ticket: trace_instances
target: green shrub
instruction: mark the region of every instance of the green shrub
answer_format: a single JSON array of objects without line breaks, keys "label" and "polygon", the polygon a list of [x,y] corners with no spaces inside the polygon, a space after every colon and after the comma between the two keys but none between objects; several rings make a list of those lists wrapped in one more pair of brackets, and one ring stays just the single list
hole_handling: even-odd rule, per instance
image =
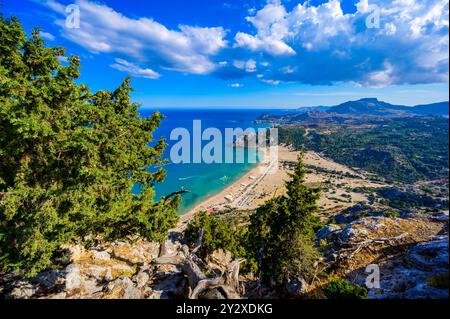
[{"label": "green shrub", "polygon": [[248,231],[247,227],[239,227],[230,222],[224,222],[221,218],[214,214],[208,214],[205,212],[200,212],[194,216],[193,220],[188,225],[185,232],[186,237],[191,246],[196,245],[201,228],[204,232],[203,236],[202,245],[198,252],[199,257],[204,258],[213,252],[218,249],[222,249],[231,253],[234,259],[245,258],[246,260],[241,266],[241,271],[244,273],[257,271],[256,263],[248,253]]},{"label": "green shrub", "polygon": [[304,181],[306,170],[300,157],[289,180],[286,184],[287,192],[286,196],[280,196],[270,200],[260,207],[256,211],[250,218],[251,222],[249,229],[249,243],[255,260],[259,260],[259,270],[264,284],[281,287],[291,277],[300,275],[307,281],[312,279],[316,272],[315,262],[319,259],[319,254],[314,244],[315,230],[322,226],[318,218],[312,214],[317,211],[317,201],[320,195],[320,190],[306,185]]},{"label": "green shrub", "polygon": [[151,240],[162,240],[177,221],[176,211],[179,203],[179,197],[175,196],[164,199],[158,202],[154,201],[154,184],[164,180],[165,172],[162,168],[162,154],[166,144],[163,140],[153,141],[152,133],[160,124],[163,115],[156,113],[148,118],[141,118],[138,111],[138,105],[130,101],[131,86],[128,78],[114,91],[99,91],[92,94],[88,87],[78,83],[80,62],[78,57],[67,57],[67,65],[63,66],[59,58],[64,57],[65,50],[59,47],[49,48],[39,35],[39,30],[33,30],[31,38],[26,36],[17,18],[5,19],[0,13],[0,256],[0,271],[21,270],[25,275],[30,276],[50,265],[59,246],[77,241],[85,244],[94,239],[116,240],[139,236]]},{"label": "green shrub", "polygon": [[368,292],[366,288],[358,285],[353,285],[347,280],[338,278],[330,281],[323,290],[325,294],[328,299],[368,299]]},{"label": "green shrub", "polygon": [[386,212],[384,215],[384,217],[391,218],[396,218],[400,217],[400,213],[398,212],[392,211],[388,211],[390,212]]}]

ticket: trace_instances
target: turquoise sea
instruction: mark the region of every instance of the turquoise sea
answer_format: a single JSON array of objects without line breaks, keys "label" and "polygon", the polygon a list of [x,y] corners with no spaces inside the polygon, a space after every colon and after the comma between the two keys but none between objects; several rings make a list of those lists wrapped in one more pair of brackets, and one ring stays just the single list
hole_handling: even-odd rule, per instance
[{"label": "turquoise sea", "polygon": [[[184,164],[175,164],[170,161],[170,147],[178,141],[170,141],[170,132],[175,128],[186,128],[191,134],[191,142],[192,140],[192,134],[193,120],[201,120],[202,130],[211,127],[217,128],[224,134],[225,128],[240,128],[245,129],[251,127],[256,129],[259,127],[267,127],[267,125],[259,125],[254,123],[255,118],[268,111],[260,110],[226,110],[214,109],[210,110],[180,109],[161,109],[160,112],[166,117],[163,121],[161,127],[155,131],[155,140],[164,137],[169,145],[166,149],[164,156],[170,162],[164,166],[167,172],[167,177],[163,183],[156,185],[156,198],[178,191],[183,188],[191,192],[185,193],[182,198],[182,202],[179,212],[180,215],[185,213],[191,208],[208,197],[217,193],[254,167],[256,163],[249,163],[248,156],[251,151],[237,148],[232,151],[237,152],[244,152],[245,163],[219,164],[194,163]],[[142,108],[140,111],[143,117],[149,117],[155,110]],[[226,147],[231,148],[223,143],[223,152]],[[191,158],[192,156],[192,141],[191,143]],[[202,145],[208,144],[206,140]]]}]

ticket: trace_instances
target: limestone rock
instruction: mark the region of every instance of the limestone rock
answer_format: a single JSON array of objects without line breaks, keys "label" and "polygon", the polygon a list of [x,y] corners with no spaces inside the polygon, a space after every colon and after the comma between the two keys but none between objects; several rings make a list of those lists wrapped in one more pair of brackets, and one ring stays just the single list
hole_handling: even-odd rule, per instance
[{"label": "limestone rock", "polygon": [[160,247],[159,243],[153,242],[148,242],[140,240],[133,244],[120,242],[116,243],[111,247],[112,251],[112,256],[117,259],[131,263],[149,263],[158,256]]},{"label": "limestone rock", "polygon": [[231,263],[232,259],[232,256],[230,252],[221,249],[214,251],[211,255],[207,257],[206,261],[208,266],[209,267],[222,273],[226,270],[227,266]]},{"label": "limestone rock", "polygon": [[38,291],[38,286],[34,285],[29,282],[23,281],[19,281],[11,291],[6,297],[12,299],[28,299],[33,297]]},{"label": "limestone rock", "polygon": [[69,264],[65,269],[65,286],[66,290],[77,289],[81,288],[82,280],[80,270],[80,266],[76,264]]},{"label": "limestone rock", "polygon": [[103,297],[107,299],[141,299],[141,292],[134,284],[130,278],[126,277],[121,277],[109,283],[107,287],[107,291]]},{"label": "limestone rock", "polygon": [[30,280],[33,282],[43,286],[46,288],[50,288],[55,287],[55,286],[64,284],[65,280],[64,272],[59,270],[48,270],[50,271],[45,271],[38,274]]},{"label": "limestone rock", "polygon": [[153,287],[153,291],[149,299],[161,299],[182,298],[186,298],[187,286],[187,280],[182,273],[176,273],[171,275],[161,282]]},{"label": "limestone rock", "polygon": [[93,250],[92,253],[92,258],[98,260],[107,261],[111,259],[111,257],[109,253],[105,250]]},{"label": "limestone rock", "polygon": [[75,263],[79,261],[86,253],[86,249],[81,245],[66,245],[62,247],[62,248],[67,250],[70,256],[70,261],[73,263]]},{"label": "limestone rock", "polygon": [[448,237],[439,237],[435,239],[427,242],[418,244],[410,250],[406,258],[408,262],[417,268],[426,271],[443,272],[448,271],[449,263],[449,241]]},{"label": "limestone rock", "polygon": [[325,239],[328,240],[334,238],[336,238],[341,230],[341,227],[337,225],[333,224],[327,224],[318,231],[316,237],[318,241]]},{"label": "limestone rock", "polygon": [[140,271],[134,278],[135,283],[136,281],[136,285],[138,288],[142,288],[143,287],[147,284],[150,279],[150,277],[148,273],[144,271]]},{"label": "limestone rock", "polygon": [[365,236],[368,234],[367,230],[363,228],[357,228],[352,224],[348,224],[343,230],[340,234],[340,239],[348,242],[353,241],[357,238]]},{"label": "limestone rock", "polygon": [[308,290],[309,286],[307,282],[301,277],[296,277],[288,282],[286,285],[286,290],[289,295],[294,298],[303,296]]}]

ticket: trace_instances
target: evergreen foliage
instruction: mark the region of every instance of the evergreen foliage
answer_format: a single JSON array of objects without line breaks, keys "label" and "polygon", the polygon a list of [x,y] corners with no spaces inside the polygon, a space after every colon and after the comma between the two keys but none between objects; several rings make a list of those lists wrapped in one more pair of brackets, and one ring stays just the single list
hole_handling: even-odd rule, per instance
[{"label": "evergreen foliage", "polygon": [[291,277],[301,275],[307,280],[311,280],[315,269],[314,264],[319,256],[314,244],[314,231],[317,221],[313,214],[317,209],[316,203],[320,195],[319,189],[308,187],[304,181],[306,172],[301,155],[291,176],[291,180],[286,183],[287,192],[285,196],[276,197],[257,209],[256,213],[251,216],[251,224],[249,228],[249,240],[255,257],[259,262],[259,269],[262,281],[268,284],[281,285]]},{"label": "evergreen foliage", "polygon": [[[28,39],[17,18],[5,18],[0,15],[0,262],[0,271],[20,270],[26,275],[32,275],[50,265],[54,253],[61,245],[79,241],[85,244],[97,239],[113,240],[139,236],[152,240],[162,240],[169,229],[175,225],[177,220],[176,210],[180,199],[176,196],[154,202],[154,184],[164,180],[162,153],[165,147],[164,140],[153,141],[152,133],[160,124],[163,115],[157,113],[143,120],[138,113],[138,105],[130,101],[131,86],[128,77],[114,92],[102,91],[91,93],[88,87],[78,83],[80,60],[75,56],[64,58],[65,50],[60,47],[48,48],[39,35],[39,30],[34,30]],[[60,59],[66,59],[67,63],[61,64]],[[138,193],[131,191],[139,187]]]}]

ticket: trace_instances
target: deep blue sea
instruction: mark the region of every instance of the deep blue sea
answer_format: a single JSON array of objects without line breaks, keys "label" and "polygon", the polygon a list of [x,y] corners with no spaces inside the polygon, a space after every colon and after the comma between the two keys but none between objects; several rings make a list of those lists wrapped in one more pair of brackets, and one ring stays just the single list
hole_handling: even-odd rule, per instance
[{"label": "deep blue sea", "polygon": [[[207,110],[203,109],[199,110],[191,109],[161,109],[160,112],[166,117],[162,122],[161,126],[155,132],[154,137],[157,139],[164,137],[169,145],[166,149],[164,157],[169,159],[169,163],[163,167],[167,172],[167,176],[164,182],[156,186],[156,198],[178,191],[183,188],[191,192],[185,193],[182,198],[182,204],[179,210],[180,215],[185,213],[191,208],[206,198],[215,194],[247,172],[257,164],[248,162],[248,154],[249,150],[239,149],[234,149],[233,152],[244,152],[245,163],[219,164],[194,163],[186,164],[174,164],[170,159],[170,147],[179,141],[170,141],[170,134],[173,129],[178,127],[185,128],[191,133],[191,154],[193,150],[192,145],[192,134],[193,120],[201,120],[202,130],[211,127],[217,128],[224,134],[225,128],[235,128],[239,127],[243,129],[250,128],[267,127],[267,125],[258,125],[253,121],[268,110],[223,110],[215,109]],[[140,112],[144,118],[151,115],[155,110],[149,109],[141,109]],[[223,150],[232,147],[223,143]],[[208,144],[208,141],[204,141],[202,145]]]}]

